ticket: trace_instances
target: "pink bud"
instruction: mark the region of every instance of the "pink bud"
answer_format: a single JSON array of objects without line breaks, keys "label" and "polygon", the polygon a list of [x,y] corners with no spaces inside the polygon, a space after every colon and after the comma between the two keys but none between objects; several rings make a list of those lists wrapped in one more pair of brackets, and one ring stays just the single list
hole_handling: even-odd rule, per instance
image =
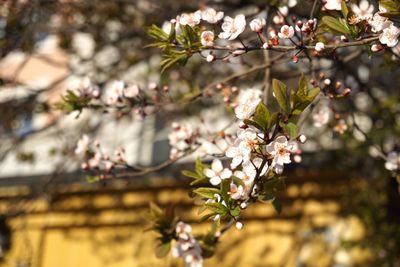
[{"label": "pink bud", "polygon": [[307,139],[305,135],[301,134],[302,135],[299,135],[297,139],[300,143],[304,144],[305,143]]},{"label": "pink bud", "polygon": [[293,56],[292,60],[294,64],[295,63],[298,63],[299,59],[298,56]]}]

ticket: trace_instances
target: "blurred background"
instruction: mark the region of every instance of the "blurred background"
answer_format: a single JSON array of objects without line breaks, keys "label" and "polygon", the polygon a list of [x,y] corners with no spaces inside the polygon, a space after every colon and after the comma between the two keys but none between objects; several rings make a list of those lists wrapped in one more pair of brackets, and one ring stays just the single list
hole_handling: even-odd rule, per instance
[{"label": "blurred background", "polygon": [[[271,1],[243,0],[188,1],[174,0],[89,0],[0,0],[0,266],[26,267],[119,266],[183,266],[181,261],[171,258],[156,259],[154,235],[144,230],[149,226],[144,217],[150,202],[166,207],[175,206],[177,214],[185,221],[194,224],[195,232],[206,232],[207,223],[198,223],[198,209],[188,195],[189,181],[180,174],[181,169],[192,169],[193,156],[162,170],[139,177],[90,183],[80,169],[80,163],[73,155],[77,142],[84,132],[100,141],[106,151],[124,146],[128,163],[150,166],[162,163],[169,158],[168,134],[170,121],[180,119],[196,123],[196,117],[203,118],[203,127],[222,129],[232,115],[221,104],[223,97],[219,96],[141,119],[133,111],[123,115],[85,110],[80,114],[66,114],[54,108],[63,93],[74,86],[84,77],[88,77],[103,90],[113,80],[122,80],[145,88],[151,83],[169,84],[175,97],[197,92],[210,83],[263,62],[263,57],[256,53],[236,58],[229,62],[206,63],[202,57],[193,57],[186,67],[177,67],[162,75],[159,68],[161,57],[159,50],[144,47],[152,41],[145,34],[144,27],[154,24],[161,26],[183,12],[192,12],[209,5],[229,15],[243,13],[250,17],[260,14]],[[282,193],[283,212],[279,215],[267,204],[256,204],[245,213],[243,231],[232,229],[224,236],[215,256],[205,262],[205,266],[319,266],[400,266],[400,198],[396,178],[386,170],[374,147],[378,145],[386,153],[399,149],[400,127],[400,80],[399,61],[389,52],[376,59],[354,48],[344,52],[345,60],[334,61],[322,58],[316,62],[316,67],[325,70],[326,76],[351,86],[353,102],[344,100],[336,105],[336,110],[352,111],[347,120],[358,123],[342,136],[327,127],[316,129],[308,126],[313,122],[304,122],[303,132],[310,138],[303,148],[303,162],[288,169],[286,188]],[[278,65],[272,69],[272,77],[284,80],[289,84],[296,84],[303,69],[292,63]],[[233,84],[242,87],[261,87],[263,74],[257,72]],[[306,18],[314,1],[302,1],[290,11]],[[325,104],[321,100],[315,108]]]}]

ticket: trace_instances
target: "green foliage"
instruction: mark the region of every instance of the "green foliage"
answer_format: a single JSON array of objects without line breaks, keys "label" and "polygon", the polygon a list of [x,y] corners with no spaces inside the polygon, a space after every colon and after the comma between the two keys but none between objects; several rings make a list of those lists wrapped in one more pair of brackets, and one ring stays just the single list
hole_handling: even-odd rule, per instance
[{"label": "green foliage", "polygon": [[318,87],[317,87],[310,89],[308,85],[308,82],[303,73],[299,81],[299,85],[298,88],[296,92],[291,91],[291,104],[292,106],[291,115],[295,116],[299,116],[304,110],[304,109],[312,103],[316,97],[320,92],[320,88]]},{"label": "green foliage", "polygon": [[341,18],[337,18],[330,16],[326,16],[322,17],[321,22],[319,26],[319,28],[322,32],[327,31],[335,35],[350,34],[351,32],[346,21],[346,19]]},{"label": "green foliage", "polygon": [[169,208],[164,211],[160,209],[156,204],[150,203],[150,210],[147,217],[151,224],[150,230],[152,230],[159,234],[157,239],[158,241],[156,249],[156,257],[163,257],[167,255],[171,247],[171,242],[175,237],[175,229],[178,219],[175,215],[173,208]]},{"label": "green foliage", "polygon": [[163,58],[160,64],[161,68],[161,72],[165,72],[165,71],[173,66],[178,64],[185,65],[190,57],[195,53],[199,51],[202,47],[200,40],[200,28],[196,27],[193,28],[187,25],[180,25],[181,33],[178,35],[175,30],[175,24],[171,24],[170,34],[168,34],[159,27],[155,25],[146,28],[146,32],[151,38],[156,40],[151,44],[146,47],[155,47],[161,49]]},{"label": "green foliage", "polygon": [[72,91],[71,90],[67,90],[67,94],[61,97],[63,101],[56,103],[56,108],[57,108],[68,113],[75,111],[77,111],[82,112],[83,108],[87,107],[91,99],[86,97],[81,97],[77,95]]},{"label": "green foliage", "polygon": [[204,174],[204,166],[200,158],[197,158],[195,164],[195,172],[186,170],[183,170],[182,173],[185,176],[193,179],[195,180],[191,182],[191,185],[194,185],[203,183],[207,183],[208,181]]},{"label": "green foliage", "polygon": [[[400,2],[396,0],[380,0],[379,3],[379,5],[386,9],[389,13],[394,12],[399,12],[400,10]],[[379,14],[382,15],[382,13]]]},{"label": "green foliage", "polygon": [[251,125],[255,127],[261,131],[264,132],[268,131],[270,127],[270,113],[268,109],[264,103],[259,103],[254,114],[252,119],[247,119],[244,121],[246,124]]},{"label": "green foliage", "polygon": [[272,82],[272,88],[276,99],[281,109],[285,114],[289,114],[290,112],[290,105],[288,101],[287,92],[287,86],[282,82],[276,79],[273,79]]}]

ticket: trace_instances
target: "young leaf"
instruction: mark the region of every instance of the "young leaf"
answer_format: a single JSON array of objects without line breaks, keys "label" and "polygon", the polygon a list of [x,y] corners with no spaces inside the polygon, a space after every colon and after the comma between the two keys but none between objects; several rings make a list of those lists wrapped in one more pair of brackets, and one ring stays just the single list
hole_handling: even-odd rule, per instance
[{"label": "young leaf", "polygon": [[194,190],[193,191],[193,192],[200,196],[204,198],[211,199],[213,199],[215,194],[219,194],[221,192],[218,189],[214,188],[201,187]]},{"label": "young leaf", "polygon": [[284,129],[291,139],[295,139],[298,135],[298,130],[297,125],[293,124],[295,123],[290,122],[286,124],[283,124],[281,125]]},{"label": "young leaf", "polygon": [[192,178],[197,180],[198,179],[204,178],[202,177],[197,173],[191,172],[193,171],[184,170],[180,173],[182,173],[183,176],[184,174],[184,176]]},{"label": "young leaf", "polygon": [[270,114],[268,109],[265,104],[261,102],[262,103],[259,103],[254,114],[253,119],[258,125],[260,125],[263,131],[266,131],[268,128],[270,118]]},{"label": "young leaf", "polygon": [[281,201],[277,198],[275,198],[272,202],[272,204],[277,213],[280,214],[282,210],[282,206]]},{"label": "young leaf", "polygon": [[160,258],[165,257],[169,252],[171,247],[171,243],[170,241],[168,242],[159,244],[156,248],[156,252],[155,252],[157,257]]},{"label": "young leaf", "polygon": [[287,88],[285,84],[278,80],[277,79],[273,79],[272,84],[273,91],[276,99],[281,109],[287,114],[289,114],[290,110],[289,104],[287,98]]},{"label": "young leaf", "polygon": [[329,16],[323,16],[321,20],[323,24],[327,26],[328,28],[332,30],[332,33],[346,34],[350,34],[350,31],[347,25],[346,21],[340,20],[336,18]]}]

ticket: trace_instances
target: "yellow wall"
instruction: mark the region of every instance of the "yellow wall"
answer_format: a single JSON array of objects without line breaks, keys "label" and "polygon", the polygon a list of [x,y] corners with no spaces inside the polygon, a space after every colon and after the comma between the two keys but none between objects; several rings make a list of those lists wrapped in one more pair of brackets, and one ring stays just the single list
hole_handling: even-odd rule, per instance
[{"label": "yellow wall", "polygon": [[[193,201],[188,197],[185,185],[160,180],[150,186],[138,186],[126,187],[118,184],[104,188],[94,185],[77,185],[55,189],[52,194],[35,198],[7,197],[0,201],[0,209],[4,213],[20,212],[8,220],[13,230],[12,248],[1,266],[66,267],[84,266],[91,267],[182,266],[181,262],[170,257],[158,260],[154,255],[154,234],[144,231],[146,224],[142,215],[147,211],[148,203],[153,202],[166,206],[172,203],[176,203],[178,214],[184,215],[184,221],[195,222],[199,216],[196,207],[192,206]],[[248,209],[244,221],[245,227],[241,232],[233,228],[227,232],[218,248],[216,257],[206,261],[205,266],[296,266],[299,256],[305,263],[309,257],[308,266],[324,267],[332,265],[333,257],[339,249],[339,243],[328,244],[321,234],[312,234],[311,229],[330,225],[348,239],[356,240],[363,236],[362,226],[356,218],[340,219],[337,214],[340,209],[339,195],[341,190],[351,184],[345,177],[337,177],[334,186],[330,183],[316,183],[317,179],[331,178],[327,174],[294,174],[294,182],[289,184],[283,199],[284,210],[282,215],[277,216],[269,204],[258,204]],[[199,233],[206,231],[207,224],[196,224],[193,231]],[[356,251],[357,257],[365,252]],[[27,262],[31,265],[17,265]]]}]

